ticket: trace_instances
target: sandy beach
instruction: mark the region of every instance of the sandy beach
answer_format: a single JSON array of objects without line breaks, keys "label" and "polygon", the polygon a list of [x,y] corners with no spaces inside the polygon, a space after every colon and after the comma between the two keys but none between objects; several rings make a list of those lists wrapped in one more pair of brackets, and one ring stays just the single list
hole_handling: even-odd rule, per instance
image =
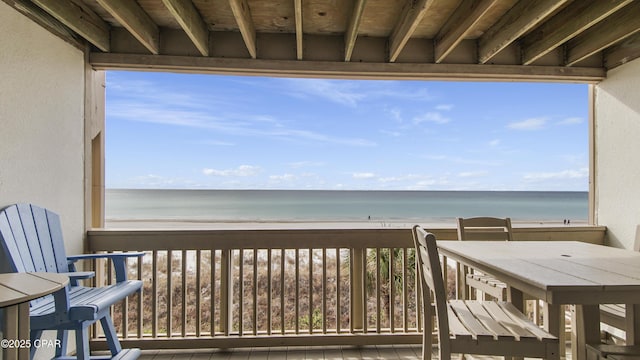
[{"label": "sandy beach", "polygon": [[[180,230],[184,229],[197,230],[209,230],[214,229],[218,230],[259,229],[353,229],[410,228],[417,224],[432,228],[456,228],[455,221],[435,221],[431,219],[422,221],[405,219],[388,220],[342,221],[217,221],[195,220],[165,220],[161,219],[131,220],[113,220],[106,220],[105,228],[110,229],[147,229]],[[586,226],[588,221],[582,220],[571,221],[570,225],[565,225],[562,220],[557,221],[512,221],[514,227],[550,227],[573,226]]]}]

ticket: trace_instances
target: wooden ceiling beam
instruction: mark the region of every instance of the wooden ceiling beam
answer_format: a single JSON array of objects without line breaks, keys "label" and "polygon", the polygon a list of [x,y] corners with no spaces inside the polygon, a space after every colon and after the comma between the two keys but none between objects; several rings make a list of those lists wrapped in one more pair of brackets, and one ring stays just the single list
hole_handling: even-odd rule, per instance
[{"label": "wooden ceiling beam", "polygon": [[639,32],[640,30],[640,4],[635,3],[617,12],[608,18],[577,37],[569,41],[566,46],[566,51],[567,65],[571,66],[584,59]]},{"label": "wooden ceiling beam", "polygon": [[365,0],[356,0],[349,22],[345,36],[345,61],[350,61],[352,56],[353,51],[357,37],[365,6],[367,1]]},{"label": "wooden ceiling beam", "polygon": [[153,54],[159,54],[159,31],[158,27],[145,11],[140,7],[136,1],[126,0],[95,0],[108,12],[124,27],[144,46]]},{"label": "wooden ceiling beam", "polygon": [[605,51],[604,64],[608,70],[624,64],[635,59],[640,57],[640,32],[626,39],[622,42],[613,46]]},{"label": "wooden ceiling beam", "polygon": [[546,54],[603,20],[615,12],[634,0],[611,0],[607,1],[597,0],[581,0],[573,3],[534,31],[522,39],[522,61],[524,65],[529,65]]},{"label": "wooden ceiling beam", "polygon": [[489,29],[485,33],[478,41],[478,59],[479,63],[483,64],[489,61],[494,56],[529,31],[537,26],[555,11],[569,0],[544,0],[530,1],[524,0],[517,3]]},{"label": "wooden ceiling beam", "polygon": [[33,0],[33,2],[52,16],[101,50],[107,52],[110,50],[110,26],[88,7],[84,3],[80,2],[65,0]]},{"label": "wooden ceiling beam", "polygon": [[162,0],[165,6],[174,17],[191,40],[203,56],[209,56],[209,32],[206,24],[191,0]]},{"label": "wooden ceiling beam", "polygon": [[447,55],[463,40],[464,40],[473,29],[474,25],[478,23],[487,13],[490,9],[498,3],[498,0],[464,0],[456,10],[444,26],[439,34],[436,36],[434,49],[435,53],[435,63],[441,63]]},{"label": "wooden ceiling beam", "polygon": [[82,51],[86,50],[86,41],[78,36],[75,32],[55,18],[47,12],[29,0],[2,0],[17,11],[36,23],[37,24],[69,44]]},{"label": "wooden ceiling beam", "polygon": [[403,10],[399,21],[396,25],[389,39],[389,62],[395,62],[401,52],[428,10],[435,0],[408,0]]},{"label": "wooden ceiling beam", "polygon": [[242,36],[250,55],[253,59],[257,59],[256,40],[256,33],[247,0],[229,0],[232,11],[240,30]]},{"label": "wooden ceiling beam", "polygon": [[351,79],[385,79],[422,80],[535,81],[581,82],[594,83],[604,80],[606,76],[605,70],[600,68],[549,66],[493,65],[465,64],[401,63],[384,63],[323,61],[274,60],[176,56],[160,55],[161,56],[96,52],[90,54],[90,62],[95,70],[134,70],[157,71],[175,71],[195,73],[209,73],[235,75],[249,75],[283,77],[301,77]]},{"label": "wooden ceiling beam", "polygon": [[294,0],[295,25],[296,41],[296,55],[298,60],[303,60],[303,17],[302,4],[302,0]]}]

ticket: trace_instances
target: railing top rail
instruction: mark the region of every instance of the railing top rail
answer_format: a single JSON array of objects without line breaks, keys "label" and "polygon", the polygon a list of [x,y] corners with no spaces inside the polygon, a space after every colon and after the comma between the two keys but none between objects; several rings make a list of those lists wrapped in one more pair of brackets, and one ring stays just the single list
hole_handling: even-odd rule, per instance
[{"label": "railing top rail", "polygon": [[[411,229],[407,228],[384,228],[380,229],[322,229],[260,230],[256,229],[240,230],[117,230],[104,229],[88,231],[88,251],[155,250],[187,250],[262,249],[353,248],[363,248],[412,247]],[[604,243],[604,233],[606,228],[602,226],[576,226],[561,227],[524,227],[514,229],[514,240],[575,240],[601,244]],[[453,228],[428,228],[441,240],[456,240],[456,230]]]}]

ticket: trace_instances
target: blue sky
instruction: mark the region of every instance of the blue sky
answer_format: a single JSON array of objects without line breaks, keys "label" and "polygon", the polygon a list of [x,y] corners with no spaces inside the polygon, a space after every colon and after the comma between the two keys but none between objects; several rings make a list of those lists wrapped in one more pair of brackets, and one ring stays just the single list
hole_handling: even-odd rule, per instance
[{"label": "blue sky", "polygon": [[331,80],[246,77],[139,72],[107,72],[106,188],[282,189],[377,190],[588,190],[588,86],[583,84]]}]

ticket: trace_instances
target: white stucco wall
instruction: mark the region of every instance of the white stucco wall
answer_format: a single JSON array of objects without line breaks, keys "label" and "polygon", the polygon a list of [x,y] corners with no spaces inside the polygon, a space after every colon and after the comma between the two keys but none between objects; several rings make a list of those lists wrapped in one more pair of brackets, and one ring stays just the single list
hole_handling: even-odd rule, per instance
[{"label": "white stucco wall", "polygon": [[[0,208],[18,202],[30,202],[53,210],[61,216],[66,248],[69,254],[82,253],[85,230],[84,193],[84,95],[85,79],[84,54],[78,49],[63,41],[7,5],[0,0]],[[52,358],[55,347],[39,349],[36,358]],[[47,331],[46,338],[55,339],[55,333]],[[71,341],[70,351],[76,346]]]},{"label": "white stucco wall", "polygon": [[18,202],[30,202],[53,210],[61,215],[67,251],[72,254],[81,253],[84,232],[84,56],[82,52],[49,32],[4,3],[0,1],[0,208]]},{"label": "white stucco wall", "polygon": [[595,179],[596,191],[596,219],[598,224],[606,225],[608,229],[607,241],[612,245],[633,249],[636,227],[640,222],[640,58],[629,63],[609,71],[607,79],[596,86],[595,99],[595,145],[596,175]]}]

